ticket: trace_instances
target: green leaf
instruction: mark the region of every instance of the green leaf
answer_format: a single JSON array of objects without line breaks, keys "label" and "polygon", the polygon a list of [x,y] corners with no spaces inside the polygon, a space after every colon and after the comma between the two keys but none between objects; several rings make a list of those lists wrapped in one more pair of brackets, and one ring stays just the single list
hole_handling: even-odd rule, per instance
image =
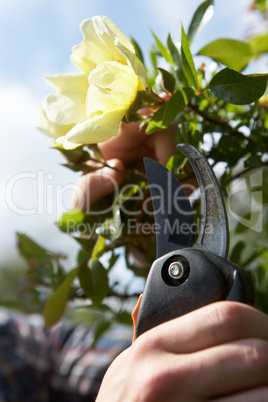
[{"label": "green leaf", "polygon": [[96,234],[103,237],[104,238],[113,241],[114,231],[114,222],[113,218],[105,220],[101,225],[99,225],[96,229]]},{"label": "green leaf", "polygon": [[50,259],[53,255],[54,254],[42,247],[26,235],[21,233],[16,233],[18,241],[18,247],[21,255],[26,258],[29,259],[45,259],[49,258]]},{"label": "green leaf", "polygon": [[[126,113],[124,117],[125,117],[127,123],[128,122],[135,121],[135,116],[134,116],[133,116],[137,110],[140,109],[143,103],[144,98],[146,95],[145,91],[138,91],[135,99]],[[134,117],[134,121],[133,118],[133,117]]]},{"label": "green leaf", "polygon": [[90,144],[89,147],[94,154],[94,156],[97,160],[101,161],[105,161],[105,159],[101,150],[98,144],[97,143],[95,144]]},{"label": "green leaf", "polygon": [[68,299],[69,292],[70,292],[73,281],[77,275],[78,269],[76,268],[70,271],[64,280],[61,284],[51,296],[47,299],[44,310],[44,315],[45,325],[47,329],[51,328],[54,325],[60,320],[64,313]]},{"label": "green leaf", "polygon": [[167,42],[169,50],[173,59],[175,67],[176,67],[176,74],[178,79],[183,86],[187,86],[188,84],[188,82],[183,70],[181,56],[181,54],[179,50],[175,44],[174,43],[170,34],[169,33]]},{"label": "green leaf", "polygon": [[210,43],[201,49],[197,54],[209,57],[216,61],[221,63],[229,67],[239,71],[243,70],[255,55],[254,50],[251,44],[246,42],[230,39],[219,39]]},{"label": "green leaf", "polygon": [[57,224],[60,230],[64,232],[69,233],[76,231],[79,224],[83,222],[85,215],[85,213],[81,210],[77,209],[73,209],[65,213],[61,216],[57,222]]},{"label": "green leaf", "polygon": [[156,41],[156,43],[161,55],[164,57],[169,64],[173,65],[173,60],[170,54],[168,49],[165,47],[152,30],[151,31]]},{"label": "green leaf", "polygon": [[184,161],[186,161],[187,160],[184,155],[178,154],[174,155],[169,159],[169,160],[166,166],[167,169],[175,173],[176,174],[179,169],[183,166]]},{"label": "green leaf", "polygon": [[[262,196],[263,200],[263,204],[268,204],[268,168],[264,168],[262,172],[263,176],[263,191]],[[268,217],[268,209],[267,211],[267,219]],[[267,220],[267,225],[268,223],[268,218]]]},{"label": "green leaf", "polygon": [[212,17],[214,13],[214,1],[212,0],[206,0],[198,7],[192,19],[188,30],[187,37],[189,42],[191,43],[196,35],[199,33],[210,20]]},{"label": "green leaf", "polygon": [[169,92],[172,93],[174,92],[176,86],[176,82],[175,78],[171,73],[164,69],[159,67],[156,67],[160,73],[161,75],[161,84],[164,89]]},{"label": "green leaf", "polygon": [[116,205],[113,209],[113,241],[114,241],[120,237],[122,232],[122,223],[120,209],[118,205]]},{"label": "green leaf", "polygon": [[96,261],[90,260],[89,263],[85,260],[79,267],[78,273],[80,284],[86,295],[91,299],[94,306],[98,307],[101,303],[103,299],[108,294],[109,288],[108,274],[106,270],[100,262],[101,261]]},{"label": "green leaf", "polygon": [[229,167],[234,167],[243,154],[243,151],[248,141],[244,138],[239,138],[235,136],[229,135],[222,135],[216,147],[212,148],[208,156],[215,160],[227,162]]},{"label": "green leaf", "polygon": [[252,46],[256,55],[260,55],[264,53],[268,53],[268,34],[267,32],[265,33],[254,36],[249,39],[249,42]]},{"label": "green leaf", "polygon": [[111,256],[109,263],[109,267],[108,269],[109,271],[113,268],[117,261],[120,256],[119,254],[114,254],[114,252]]},{"label": "green leaf", "polygon": [[105,238],[99,235],[93,249],[91,257],[91,260],[94,261],[98,260],[104,253],[105,251]]},{"label": "green leaf", "polygon": [[89,159],[89,155],[88,152],[84,151],[82,146],[76,148],[71,150],[68,150],[64,149],[62,144],[59,144],[55,145],[51,148],[59,150],[65,157],[68,161],[75,164],[77,163],[81,163],[88,160]]},{"label": "green leaf", "polygon": [[109,321],[104,319],[104,320],[99,323],[96,327],[94,333],[94,340],[91,346],[91,347],[93,350],[96,346],[98,342],[98,341],[103,334],[112,326],[112,321]]},{"label": "green leaf", "polygon": [[143,64],[144,64],[144,59],[142,51],[140,47],[136,41],[135,41],[133,37],[132,36],[130,40],[133,46],[135,51],[135,55],[140,59]]},{"label": "green leaf", "polygon": [[[132,198],[137,194],[139,195],[140,190],[142,187],[142,185],[133,184],[123,187],[118,196],[118,203],[121,204],[125,203],[126,202]],[[140,200],[140,197],[138,197],[138,200]]]},{"label": "green leaf", "polygon": [[177,91],[174,95],[157,110],[152,117],[151,121],[150,121],[146,130],[146,134],[151,134],[159,130],[163,130],[169,127],[169,126],[176,117],[184,108],[188,104],[189,100],[193,97],[195,93],[193,89],[189,87],[187,87]]},{"label": "green leaf", "polygon": [[150,51],[150,57],[152,65],[155,66],[157,65],[157,58],[156,47],[154,46],[153,45]]},{"label": "green leaf", "polygon": [[246,247],[246,243],[243,241],[241,240],[236,243],[236,244],[233,248],[230,254],[230,258],[229,256],[230,261],[231,261],[236,264],[241,265],[241,259],[243,252],[244,251]]},{"label": "green leaf", "polygon": [[129,325],[129,326],[133,325],[133,321],[132,320],[131,315],[130,313],[126,311],[122,311],[117,314],[116,317],[117,322],[121,323],[122,324]]},{"label": "green leaf", "polygon": [[267,83],[268,74],[260,74],[244,75],[234,70],[227,68],[225,68],[215,75],[211,81],[209,87],[213,94],[219,98],[225,101],[233,104],[242,105],[251,103],[259,99],[264,93],[266,89]]},{"label": "green leaf", "polygon": [[253,167],[258,168],[256,167],[261,167],[262,165],[261,157],[258,155],[252,155],[247,159],[245,160],[244,165],[246,167]]},{"label": "green leaf", "polygon": [[182,65],[184,73],[187,79],[189,85],[198,88],[197,75],[193,59],[187,37],[182,24],[181,25],[181,29],[182,57]]},{"label": "green leaf", "polygon": [[114,241],[121,237],[123,228],[121,219],[120,210],[118,205],[114,205],[116,206],[113,209],[113,218],[105,220],[96,230],[96,233],[104,238]]}]

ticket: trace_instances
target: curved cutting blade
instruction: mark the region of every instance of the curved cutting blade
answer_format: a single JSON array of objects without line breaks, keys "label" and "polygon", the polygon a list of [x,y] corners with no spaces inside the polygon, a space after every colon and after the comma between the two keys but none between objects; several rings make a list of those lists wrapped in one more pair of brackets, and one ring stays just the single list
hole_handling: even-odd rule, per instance
[{"label": "curved cutting blade", "polygon": [[228,253],[229,241],[228,219],[223,198],[218,182],[212,169],[203,155],[193,146],[189,144],[179,144],[178,147],[188,159],[196,175],[200,189],[201,195],[201,222],[199,235],[194,247],[203,248],[221,257],[226,258]]},{"label": "curved cutting blade", "polygon": [[180,248],[189,247],[193,244],[194,240],[193,227],[194,223],[192,209],[188,197],[179,181],[171,172],[158,162],[149,158],[144,158],[144,162],[146,170],[152,200],[155,219],[155,223],[157,246],[157,258],[169,252],[174,251]]}]

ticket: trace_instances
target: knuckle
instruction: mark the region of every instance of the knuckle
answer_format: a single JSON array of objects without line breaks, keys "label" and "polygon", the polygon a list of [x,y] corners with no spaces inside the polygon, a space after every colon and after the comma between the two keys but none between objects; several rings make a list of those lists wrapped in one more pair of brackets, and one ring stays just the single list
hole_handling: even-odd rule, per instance
[{"label": "knuckle", "polygon": [[147,334],[147,333],[140,335],[131,346],[133,358],[137,360],[149,355],[151,351],[151,345],[150,340]]},{"label": "knuckle", "polygon": [[261,370],[265,368],[267,372],[268,362],[268,342],[260,339],[250,339],[249,341],[248,339],[243,355],[245,360],[248,364],[253,365],[257,370],[257,368],[261,369]]},{"label": "knuckle", "polygon": [[137,353],[141,354],[142,355],[154,352],[155,350],[159,351],[163,349],[164,347],[165,341],[161,336],[161,331],[158,330],[158,327],[156,327],[151,330],[147,331],[138,337],[135,341],[133,345],[136,349]]},{"label": "knuckle", "polygon": [[170,397],[173,393],[176,388],[180,388],[181,393],[184,385],[185,376],[183,374],[183,369],[179,369],[178,367],[171,369],[165,366],[164,361],[161,367],[156,364],[152,364],[149,369],[145,372],[141,381],[140,388],[142,390],[143,396],[142,402],[150,402],[152,401],[157,402],[170,400]]},{"label": "knuckle", "polygon": [[223,331],[227,331],[234,336],[244,332],[245,326],[245,321],[243,311],[243,305],[239,303],[225,301],[213,304],[210,311],[211,317],[210,317],[213,322],[217,323],[216,327],[220,327]]},{"label": "knuckle", "polygon": [[176,358],[176,364],[172,365],[175,361],[171,355],[166,353],[163,344],[164,340],[161,337],[161,332],[154,330],[146,332],[137,338],[131,347],[131,358],[130,365],[138,367],[139,379],[137,392],[140,396],[139,402],[160,402],[168,400],[170,394],[176,386],[182,387],[185,383],[188,377],[184,362],[180,358]]}]

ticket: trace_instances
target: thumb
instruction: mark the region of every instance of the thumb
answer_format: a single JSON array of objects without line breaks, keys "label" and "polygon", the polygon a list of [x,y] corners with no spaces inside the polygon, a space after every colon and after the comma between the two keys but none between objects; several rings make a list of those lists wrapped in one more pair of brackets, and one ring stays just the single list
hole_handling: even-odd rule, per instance
[{"label": "thumb", "polygon": [[107,195],[115,191],[117,187],[121,184],[124,178],[124,174],[115,169],[124,170],[124,165],[122,161],[118,159],[111,159],[106,162],[110,167],[106,166],[94,172],[89,173],[81,176],[77,184],[74,189],[72,198],[74,207],[82,210],[89,211],[92,206],[102,198]]}]

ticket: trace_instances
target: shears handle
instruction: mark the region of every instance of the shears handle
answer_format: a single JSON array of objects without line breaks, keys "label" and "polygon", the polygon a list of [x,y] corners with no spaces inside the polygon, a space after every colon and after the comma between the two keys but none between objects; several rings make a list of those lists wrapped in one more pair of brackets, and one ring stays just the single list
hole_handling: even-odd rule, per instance
[{"label": "shears handle", "polygon": [[134,324],[134,339],[146,331],[162,323],[183,315],[211,303],[224,300],[236,301],[250,304],[254,304],[254,289],[250,279],[246,272],[238,266],[223,258],[203,249],[191,248],[187,248],[166,254],[155,261],[152,266],[147,280],[143,295],[140,299],[132,315]]}]

